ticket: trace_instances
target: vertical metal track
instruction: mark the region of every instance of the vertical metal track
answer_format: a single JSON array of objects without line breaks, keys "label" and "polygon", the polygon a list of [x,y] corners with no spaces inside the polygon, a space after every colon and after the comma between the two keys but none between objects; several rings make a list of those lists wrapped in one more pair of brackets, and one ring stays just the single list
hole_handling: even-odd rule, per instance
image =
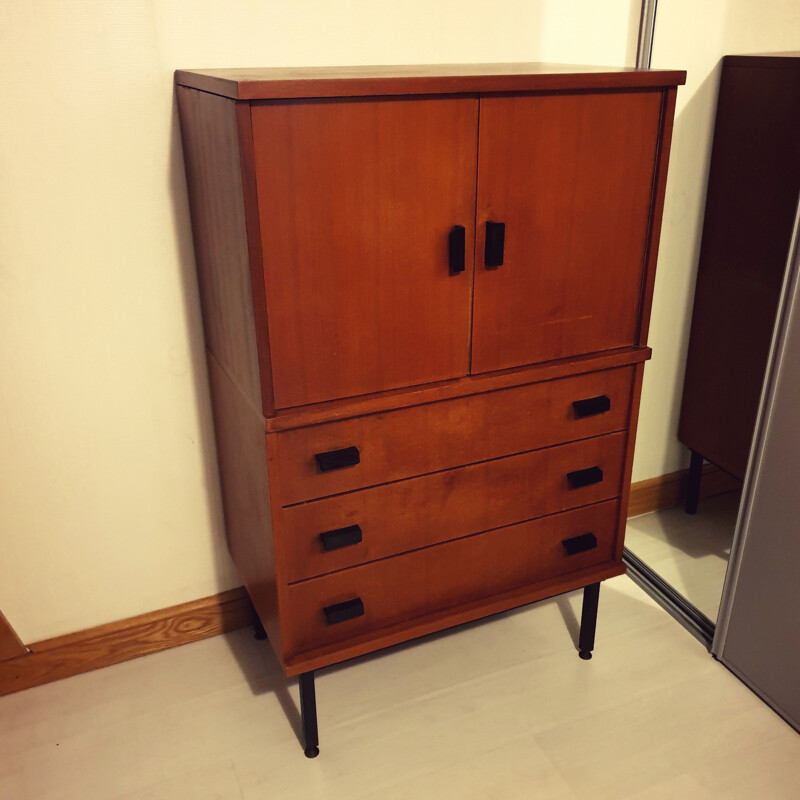
[{"label": "vertical metal track", "polygon": [[641,69],[646,69],[650,67],[651,61],[657,6],[657,0],[642,0],[642,6],[640,18],[638,47],[637,48],[636,66]]}]

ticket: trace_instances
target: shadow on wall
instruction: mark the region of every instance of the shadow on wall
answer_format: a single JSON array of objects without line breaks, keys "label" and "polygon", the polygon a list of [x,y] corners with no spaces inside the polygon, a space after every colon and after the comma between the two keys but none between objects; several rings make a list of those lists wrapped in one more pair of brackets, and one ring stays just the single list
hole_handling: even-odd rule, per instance
[{"label": "shadow on wall", "polygon": [[[668,323],[652,325],[653,330],[669,330],[672,341],[664,346],[678,355],[674,378],[666,385],[661,385],[657,404],[661,430],[672,447],[676,440],[682,395],[697,270],[701,244],[706,193],[721,65],[719,60],[675,118],[670,157],[670,165],[660,247],[654,312],[661,318],[668,317]],[[651,415],[655,413],[648,397],[648,379],[646,371],[643,402],[647,400]],[[658,303],[661,297],[679,299],[681,305]],[[688,467],[689,456],[688,449],[683,455],[682,467]],[[652,342],[655,352],[659,352],[659,342]],[[667,269],[667,265],[678,265],[678,269]]]}]

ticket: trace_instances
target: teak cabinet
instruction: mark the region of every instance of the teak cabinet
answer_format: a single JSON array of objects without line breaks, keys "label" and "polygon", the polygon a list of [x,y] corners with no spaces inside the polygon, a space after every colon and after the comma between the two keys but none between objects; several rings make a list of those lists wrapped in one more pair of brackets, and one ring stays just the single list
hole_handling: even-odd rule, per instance
[{"label": "teak cabinet", "polygon": [[231,552],[272,645],[288,675],[299,674],[307,755],[318,753],[313,671],[351,657],[555,594],[585,587],[580,654],[591,657],[600,580],[623,573],[622,545],[647,332],[676,90],[685,73],[522,64],[428,67],[180,71],[176,76],[228,537]]}]

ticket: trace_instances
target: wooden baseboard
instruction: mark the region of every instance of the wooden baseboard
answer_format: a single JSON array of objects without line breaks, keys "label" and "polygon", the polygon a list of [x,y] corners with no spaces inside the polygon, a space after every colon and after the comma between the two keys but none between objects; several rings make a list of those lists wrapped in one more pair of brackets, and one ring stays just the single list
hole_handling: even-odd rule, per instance
[{"label": "wooden baseboard", "polygon": [[[688,470],[682,470],[654,478],[633,483],[631,488],[628,511],[628,518],[655,511],[678,506],[685,501]],[[740,481],[711,464],[704,464],[701,486],[701,499],[741,489]]]},{"label": "wooden baseboard", "polygon": [[252,622],[252,611],[248,595],[242,587],[209,597],[29,645],[27,654],[0,663],[0,696],[61,679],[243,627]]},{"label": "wooden baseboard", "polygon": [[[242,587],[206,598],[32,644],[27,654],[0,662],[0,696],[47,683],[244,627],[252,622],[252,611],[248,596]],[[628,515],[631,517],[678,505],[683,501],[688,471],[684,470],[632,484]],[[708,463],[704,468],[701,497],[706,497],[737,489],[740,482]]]}]

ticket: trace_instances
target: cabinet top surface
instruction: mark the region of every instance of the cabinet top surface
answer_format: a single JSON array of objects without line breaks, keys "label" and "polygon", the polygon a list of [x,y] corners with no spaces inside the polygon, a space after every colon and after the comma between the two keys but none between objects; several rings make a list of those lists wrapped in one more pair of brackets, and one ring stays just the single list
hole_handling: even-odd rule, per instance
[{"label": "cabinet top surface", "polygon": [[507,64],[464,64],[336,67],[179,70],[174,74],[176,84],[240,100],[254,100],[381,95],[540,91],[587,90],[630,88],[655,88],[685,84],[686,72],[678,70],[644,70],[626,67],[610,67],[540,63],[511,63]]},{"label": "cabinet top surface", "polygon": [[723,61],[725,66],[745,67],[755,67],[785,69],[796,69],[800,68],[800,51],[792,52],[770,53],[764,53],[744,55],[728,55],[724,56]]}]

